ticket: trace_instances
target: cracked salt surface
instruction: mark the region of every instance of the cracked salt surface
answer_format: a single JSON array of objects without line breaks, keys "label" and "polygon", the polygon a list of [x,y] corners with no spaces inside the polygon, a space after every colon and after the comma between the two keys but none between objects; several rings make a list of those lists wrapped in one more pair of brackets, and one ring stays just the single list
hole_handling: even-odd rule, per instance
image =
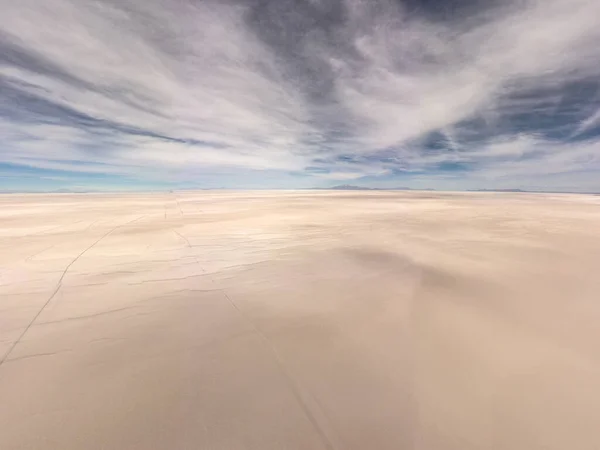
[{"label": "cracked salt surface", "polygon": [[423,194],[416,192],[185,192],[164,195],[0,195],[0,449],[204,448],[229,449],[533,449],[600,449],[597,418],[600,414],[600,337],[598,332],[600,283],[596,270],[600,263],[600,197],[571,195],[483,194]]}]

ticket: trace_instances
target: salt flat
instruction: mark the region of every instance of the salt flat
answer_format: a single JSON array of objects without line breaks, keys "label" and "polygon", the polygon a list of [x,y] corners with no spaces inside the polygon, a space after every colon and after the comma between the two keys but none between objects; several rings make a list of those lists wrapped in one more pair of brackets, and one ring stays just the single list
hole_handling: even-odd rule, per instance
[{"label": "salt flat", "polygon": [[600,437],[600,197],[579,195],[394,192],[186,192],[148,194],[0,195],[0,427],[0,449],[16,449],[257,449],[440,449],[599,449]]}]

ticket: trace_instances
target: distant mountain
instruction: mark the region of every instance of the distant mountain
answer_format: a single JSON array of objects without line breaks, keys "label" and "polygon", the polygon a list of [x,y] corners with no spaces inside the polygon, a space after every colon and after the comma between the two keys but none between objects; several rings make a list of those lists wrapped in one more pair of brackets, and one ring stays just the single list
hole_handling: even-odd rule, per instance
[{"label": "distant mountain", "polygon": [[407,187],[403,187],[381,188],[367,187],[352,185],[338,185],[336,186],[324,188],[319,188],[317,189],[336,190],[411,190],[411,188]]},{"label": "distant mountain", "polygon": [[520,189],[471,189],[468,191],[479,192],[530,192],[525,190]]},{"label": "distant mountain", "polygon": [[326,189],[337,190],[377,190],[374,188],[364,187],[352,185],[339,185],[328,188],[324,188]]}]

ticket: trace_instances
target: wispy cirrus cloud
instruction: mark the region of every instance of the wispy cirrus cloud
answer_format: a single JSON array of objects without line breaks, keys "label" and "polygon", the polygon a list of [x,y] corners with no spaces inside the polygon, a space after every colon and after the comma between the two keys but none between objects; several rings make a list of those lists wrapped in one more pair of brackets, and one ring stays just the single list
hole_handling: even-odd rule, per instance
[{"label": "wispy cirrus cloud", "polygon": [[3,13],[0,22],[0,162],[13,168],[26,167],[77,174],[106,174],[133,179],[189,183],[218,182],[241,186],[261,173],[279,174],[264,180],[275,187],[297,183],[308,185],[362,179],[372,183],[419,176],[433,183],[459,172],[464,187],[485,186],[491,182],[524,184],[529,174],[540,185],[555,186],[556,176],[576,186],[581,172],[600,170],[599,90],[600,62],[600,4],[590,0],[565,0],[497,2],[449,2],[419,1],[361,0],[184,1],[0,0]]}]

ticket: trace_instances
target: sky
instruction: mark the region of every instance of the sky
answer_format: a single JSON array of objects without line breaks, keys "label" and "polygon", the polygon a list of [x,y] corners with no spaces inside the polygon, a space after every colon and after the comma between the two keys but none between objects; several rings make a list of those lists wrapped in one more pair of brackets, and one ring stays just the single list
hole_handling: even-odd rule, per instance
[{"label": "sky", "polygon": [[592,0],[101,0],[0,0],[0,191],[71,190],[150,190],[201,188],[306,188],[349,184],[384,188],[404,186],[416,189],[511,189],[600,192],[600,1]]}]

